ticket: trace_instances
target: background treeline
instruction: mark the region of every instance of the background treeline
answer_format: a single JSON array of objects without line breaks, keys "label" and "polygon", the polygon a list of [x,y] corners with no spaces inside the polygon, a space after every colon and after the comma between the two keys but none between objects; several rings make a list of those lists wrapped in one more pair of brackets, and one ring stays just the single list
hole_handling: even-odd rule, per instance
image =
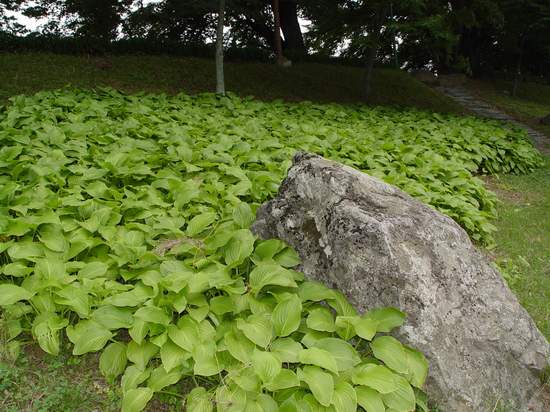
[{"label": "background treeline", "polygon": [[[282,52],[286,60],[322,60],[338,56],[340,60],[365,66],[386,65],[409,69],[427,69],[443,73],[465,73],[476,77],[496,73],[511,77],[529,76],[548,81],[550,77],[550,0],[237,0],[226,0],[224,42],[227,58],[266,60],[275,56],[278,42],[275,25],[280,26]],[[26,0],[0,0],[0,51],[38,50],[66,53],[155,53],[200,56],[213,56],[219,0]],[[12,10],[46,22],[31,34],[10,16]],[[299,22],[307,22],[307,30],[303,30]]]}]

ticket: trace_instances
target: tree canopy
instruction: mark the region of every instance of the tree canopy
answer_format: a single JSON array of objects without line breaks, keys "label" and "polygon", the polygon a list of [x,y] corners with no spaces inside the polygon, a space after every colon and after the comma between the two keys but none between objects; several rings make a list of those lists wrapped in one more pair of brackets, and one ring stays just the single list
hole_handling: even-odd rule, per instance
[{"label": "tree canopy", "polygon": [[[493,72],[524,73],[550,79],[550,2],[545,0],[342,0],[226,0],[224,43],[229,48],[254,50],[274,54],[277,49],[273,5],[277,2],[283,54],[294,61],[309,56],[337,56],[370,65],[385,64],[408,69],[427,69],[441,72],[460,72],[476,76]],[[218,0],[0,0],[0,28],[3,32],[24,35],[24,29],[7,12],[18,11],[29,17],[47,18],[48,23],[37,29],[43,34],[81,38],[103,45],[122,39],[135,39],[158,43],[169,42],[198,47],[212,45],[216,35]]]}]

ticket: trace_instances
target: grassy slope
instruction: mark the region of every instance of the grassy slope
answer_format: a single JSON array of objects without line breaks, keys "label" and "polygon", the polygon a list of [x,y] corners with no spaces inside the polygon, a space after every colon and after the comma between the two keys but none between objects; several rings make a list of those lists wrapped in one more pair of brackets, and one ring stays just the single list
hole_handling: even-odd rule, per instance
[{"label": "grassy slope", "polygon": [[468,89],[482,99],[506,112],[519,120],[528,124],[535,129],[541,131],[550,137],[550,126],[540,124],[539,119],[546,115],[550,114],[550,85],[546,85],[531,83],[523,83],[519,85],[516,98],[511,96],[512,82],[497,80],[489,80],[479,81],[469,80],[466,85]]},{"label": "grassy slope", "polygon": [[[69,84],[80,87],[110,86],[130,92],[142,91],[176,93],[182,91],[190,93],[214,90],[213,61],[201,59],[141,56],[121,56],[108,59],[111,68],[102,68],[105,60],[47,54],[0,55],[0,103],[12,95],[62,87]],[[524,176],[503,176],[489,183],[503,201],[499,208],[496,256],[499,263],[504,267],[511,286],[546,336],[550,338],[550,227],[550,158],[546,158],[546,167],[533,174]],[[0,357],[0,411],[37,410],[108,411],[117,409],[117,387],[110,388],[98,374],[97,356],[75,357],[45,355],[30,344],[25,355],[14,364]],[[360,101],[361,69],[315,64],[301,64],[288,69],[257,63],[229,63],[226,68],[227,88],[241,95],[254,95],[263,99],[310,100],[324,102],[356,103]],[[463,112],[459,106],[403,73],[392,70],[376,70],[371,104],[412,106],[437,111]],[[542,94],[539,86],[523,85],[516,100],[505,94],[502,83],[469,82],[480,97],[530,122],[550,111],[550,88]],[[179,398],[162,395],[148,410],[183,410]]]},{"label": "grassy slope", "polygon": [[[16,94],[31,94],[39,90],[59,88],[69,84],[78,87],[110,86],[129,92],[142,91],[176,93],[181,92],[194,93],[215,90],[214,60],[158,56],[117,56],[105,59],[48,54],[35,54],[0,54],[0,101]],[[362,72],[360,68],[309,63],[295,65],[287,69],[271,64],[246,62],[240,63],[226,63],[226,79],[227,89],[241,95],[253,95],[262,99],[308,100],[324,102],[356,103],[362,101],[361,94]],[[369,104],[413,106],[435,111],[460,112],[461,108],[450,99],[438,93],[402,72],[388,69],[378,69],[374,74],[372,95]]]},{"label": "grassy slope", "polygon": [[506,278],[522,304],[529,312],[545,336],[550,339],[550,180],[550,157],[546,157],[544,167],[533,173],[521,176],[504,176],[489,179],[489,187],[494,190],[502,201],[498,208],[499,216],[495,223],[499,230],[495,235],[497,244],[496,255],[497,261],[502,268]]}]

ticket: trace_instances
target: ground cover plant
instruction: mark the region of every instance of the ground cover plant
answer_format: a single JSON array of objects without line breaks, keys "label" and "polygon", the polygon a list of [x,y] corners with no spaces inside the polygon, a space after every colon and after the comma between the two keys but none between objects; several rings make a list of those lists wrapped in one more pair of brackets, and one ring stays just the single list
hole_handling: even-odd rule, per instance
[{"label": "ground cover plant", "polygon": [[489,242],[492,226],[487,222],[494,212],[494,198],[472,174],[500,172],[510,173],[530,171],[541,161],[520,130],[503,128],[494,122],[417,111],[331,105],[267,103],[233,97],[200,96],[124,95],[109,89],[97,92],[69,90],[15,97],[0,115],[0,305],[9,348],[16,355],[23,337],[32,336],[46,353],[58,354],[66,335],[76,356],[101,350],[99,369],[110,381],[122,375],[123,411],[140,411],[154,394],[190,375],[197,381],[186,402],[189,410],[288,410],[324,410],[347,411],[357,409],[407,411],[424,407],[421,389],[428,367],[423,355],[384,334],[403,323],[405,315],[392,308],[379,309],[359,316],[339,292],[307,280],[292,268],[299,262],[295,253],[278,240],[258,241],[249,230],[257,206],[275,194],[296,150],[308,150],[361,169],[392,183],[457,220],[476,240]]}]

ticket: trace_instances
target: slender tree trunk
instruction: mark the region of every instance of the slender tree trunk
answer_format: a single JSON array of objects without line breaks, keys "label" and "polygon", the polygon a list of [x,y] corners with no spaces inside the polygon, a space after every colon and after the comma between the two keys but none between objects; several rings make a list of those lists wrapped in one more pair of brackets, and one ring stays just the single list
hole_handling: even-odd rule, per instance
[{"label": "slender tree trunk", "polygon": [[284,57],[282,51],[282,42],[281,38],[279,4],[279,0],[272,0],[272,8],[274,19],[274,39],[275,51],[277,62],[281,66],[284,62]]},{"label": "slender tree trunk", "polygon": [[280,23],[284,38],[285,55],[288,51],[291,58],[295,56],[303,56],[307,54],[307,52],[298,18],[297,5],[297,0],[280,0]]},{"label": "slender tree trunk", "polygon": [[377,53],[377,47],[372,46],[374,47],[370,47],[367,53],[365,64],[364,80],[363,82],[364,86],[363,91],[363,97],[366,99],[370,98],[372,79],[372,74]]},{"label": "slender tree trunk", "polygon": [[512,97],[516,97],[519,84],[521,80],[521,74],[522,60],[524,44],[525,40],[525,36],[522,36],[522,38],[520,42],[520,46],[517,63],[516,67],[516,71],[514,77],[514,81],[512,91]]},{"label": "slender tree trunk", "polygon": [[215,56],[216,74],[216,93],[218,94],[225,95],[224,66],[223,61],[224,56],[223,45],[223,38],[225,7],[225,0],[219,0],[219,10],[217,23],[216,40],[216,52]]}]

